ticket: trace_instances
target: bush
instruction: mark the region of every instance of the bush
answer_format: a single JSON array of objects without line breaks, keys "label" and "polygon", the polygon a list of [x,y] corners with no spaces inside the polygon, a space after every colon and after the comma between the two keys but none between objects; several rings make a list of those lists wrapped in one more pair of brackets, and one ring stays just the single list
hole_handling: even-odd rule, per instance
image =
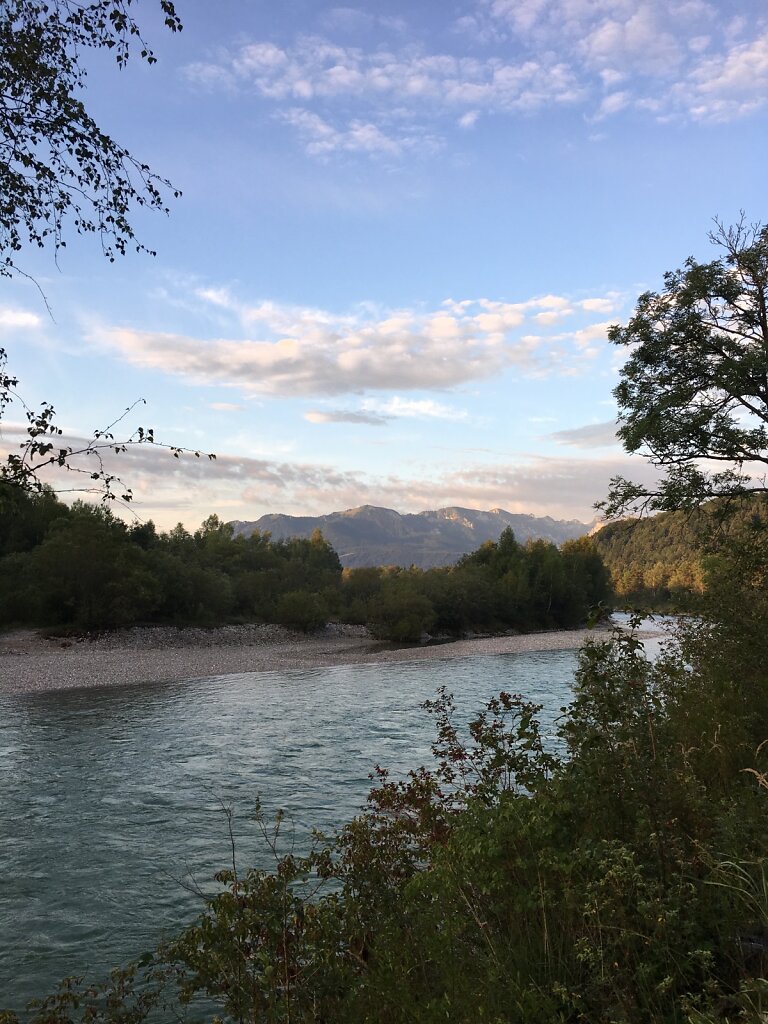
[{"label": "bush", "polygon": [[328,615],[327,607],[320,595],[304,591],[293,591],[284,595],[278,600],[275,611],[275,621],[290,628],[304,632],[308,632],[322,628],[326,624]]}]

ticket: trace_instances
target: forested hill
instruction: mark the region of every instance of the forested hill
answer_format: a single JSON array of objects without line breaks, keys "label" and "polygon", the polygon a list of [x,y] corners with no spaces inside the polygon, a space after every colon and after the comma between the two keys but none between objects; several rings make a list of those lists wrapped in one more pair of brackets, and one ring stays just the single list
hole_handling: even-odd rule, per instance
[{"label": "forested hill", "polygon": [[387,508],[365,505],[316,517],[296,517],[270,513],[253,522],[237,521],[232,523],[236,535],[250,536],[254,532],[269,533],[273,540],[309,538],[317,528],[338,553],[343,567],[358,567],[392,565],[430,568],[451,565],[486,541],[497,542],[504,529],[510,528],[518,541],[543,540],[558,545],[589,533],[592,526],[575,520],[563,521],[523,514],[514,514],[498,508],[486,511],[456,507],[450,507],[413,514],[402,514]]},{"label": "forested hill", "polygon": [[768,521],[768,497],[752,495],[726,505],[721,501],[713,501],[693,511],[666,512],[642,519],[627,519],[607,524],[593,534],[592,539],[610,573],[617,598],[659,606],[669,603],[683,607],[691,606],[706,590],[718,551],[734,536]]}]

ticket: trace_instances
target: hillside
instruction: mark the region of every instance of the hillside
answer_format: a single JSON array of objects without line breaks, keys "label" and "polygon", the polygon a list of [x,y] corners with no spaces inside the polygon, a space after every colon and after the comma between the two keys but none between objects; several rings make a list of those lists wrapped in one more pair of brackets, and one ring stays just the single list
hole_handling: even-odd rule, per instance
[{"label": "hillside", "polygon": [[716,500],[692,511],[664,512],[644,519],[627,519],[606,524],[592,535],[595,546],[609,570],[617,598],[658,605],[670,602],[683,608],[707,590],[707,567],[712,557],[731,537],[760,526],[768,517],[768,500],[757,493],[726,505]]},{"label": "hillside", "polygon": [[249,535],[255,531],[270,534],[274,541],[292,537],[309,538],[317,528],[338,553],[344,567],[395,565],[428,568],[451,565],[486,541],[497,541],[505,528],[510,527],[521,544],[530,539],[542,539],[558,545],[589,533],[592,524],[512,513],[499,508],[488,511],[451,507],[411,514],[401,514],[391,509],[366,505],[316,517],[296,517],[278,514],[268,514],[255,521],[232,521],[235,535]]}]

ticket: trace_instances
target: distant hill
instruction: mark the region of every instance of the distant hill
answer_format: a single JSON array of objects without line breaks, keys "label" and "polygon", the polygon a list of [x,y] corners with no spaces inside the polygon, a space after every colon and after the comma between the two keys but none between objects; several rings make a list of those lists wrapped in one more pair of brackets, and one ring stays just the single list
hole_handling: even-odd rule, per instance
[{"label": "distant hill", "polygon": [[605,524],[593,534],[594,544],[610,572],[617,597],[643,605],[664,606],[668,601],[682,608],[706,590],[705,557],[717,550],[727,538],[747,530],[750,524],[768,521],[768,498],[758,493],[727,503],[712,501],[695,510],[662,512],[644,519],[626,519]]},{"label": "distant hill", "polygon": [[326,539],[335,549],[345,567],[395,565],[428,568],[450,565],[488,540],[497,541],[505,527],[511,527],[518,541],[543,539],[558,545],[589,533],[594,524],[509,513],[501,508],[484,511],[455,507],[402,515],[391,509],[366,505],[318,517],[297,517],[270,513],[253,522],[232,521],[236,535],[269,532],[273,540],[295,537],[309,537],[315,529],[320,529]]}]

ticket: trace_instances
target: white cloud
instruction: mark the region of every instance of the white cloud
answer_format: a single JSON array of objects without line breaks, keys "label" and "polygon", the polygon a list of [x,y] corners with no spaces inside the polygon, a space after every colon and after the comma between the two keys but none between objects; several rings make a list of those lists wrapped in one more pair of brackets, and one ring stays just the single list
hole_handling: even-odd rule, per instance
[{"label": "white cloud", "polygon": [[338,151],[399,157],[407,150],[432,151],[438,143],[428,135],[407,134],[400,133],[398,137],[389,135],[374,123],[353,119],[337,129],[318,115],[306,109],[293,107],[281,114],[281,119],[298,130],[305,143],[306,152],[314,156],[323,156]]},{"label": "white cloud", "polygon": [[[479,0],[473,22],[481,36],[487,23],[502,26],[517,45],[537,50],[548,49],[566,65],[581,88],[589,92],[591,103],[598,100],[592,116],[607,117],[633,106],[664,121],[674,117],[697,120],[725,121],[746,115],[768,103],[768,71],[766,64],[768,13],[746,0],[727,5],[691,0],[682,3],[669,0]],[[601,83],[605,94],[597,99],[592,83]]]},{"label": "white cloud", "polygon": [[359,409],[355,410],[336,409],[330,410],[310,410],[304,414],[304,419],[314,423],[340,423],[381,426],[397,419],[407,418],[426,419],[441,419],[459,422],[465,422],[468,418],[467,411],[430,399],[409,399],[395,395],[386,400],[371,398],[364,399]]},{"label": "white cloud", "polygon": [[608,314],[615,311],[618,307],[619,296],[615,293],[605,297],[587,298],[576,303],[580,308],[586,311],[604,314]]},{"label": "white cloud", "polygon": [[385,401],[373,399],[366,399],[363,404],[364,408],[375,412],[383,416],[394,418],[411,417],[423,419],[442,419],[456,421],[464,421],[469,417],[466,411],[429,399],[415,400],[394,396]]},{"label": "white cloud", "polygon": [[[594,353],[586,350],[587,343],[605,335],[606,323],[590,324],[551,336],[525,331],[527,321],[540,328],[571,315],[583,320],[590,310],[576,312],[566,297],[545,295],[515,304],[487,299],[448,301],[435,311],[397,310],[377,313],[367,306],[341,316],[325,310],[263,302],[253,305],[238,302],[224,289],[198,289],[196,294],[233,317],[232,332],[229,337],[205,338],[109,326],[92,331],[91,340],[96,346],[112,352],[131,365],[185,378],[189,383],[234,387],[244,393],[283,396],[336,395],[376,391],[448,390],[471,380],[483,379],[511,368],[522,374],[576,373]],[[442,406],[396,398],[400,405],[374,410],[383,415],[440,415]]]},{"label": "white cloud", "polygon": [[[370,12],[348,7],[333,8],[321,21],[338,39],[301,35],[282,45],[263,39],[244,42],[184,70],[189,81],[206,90],[217,89],[272,107],[274,116],[294,130],[309,155],[322,160],[343,153],[391,162],[439,153],[451,131],[471,129],[480,117],[516,117],[555,108],[574,108],[590,122],[626,115],[630,111],[659,120],[728,121],[748,114],[768,104],[768,10],[756,11],[753,0],[734,0],[726,6],[695,0],[478,0],[453,24],[455,45],[441,52],[430,50],[429,42],[381,33],[404,28]],[[366,39],[376,30],[377,47],[350,44],[350,36]]]},{"label": "white cloud", "polygon": [[597,112],[596,117],[598,119],[616,114],[627,106],[631,100],[631,94],[627,91],[617,91],[609,94],[603,98]]},{"label": "white cloud", "polygon": [[661,7],[649,2],[639,4],[630,16],[610,17],[597,21],[581,43],[581,49],[588,65],[599,68],[618,66],[648,75],[667,77],[680,65],[683,59],[682,47],[673,34],[664,27]]},{"label": "white cloud", "polygon": [[603,341],[607,340],[607,333],[612,324],[611,322],[599,322],[573,332],[573,337],[576,344],[579,348],[583,349],[591,343],[598,340]]},{"label": "white cloud", "polygon": [[[393,156],[415,149],[421,137],[432,151],[441,143],[433,130],[425,129],[423,119],[448,118],[469,129],[482,113],[526,113],[553,105],[572,105],[585,97],[584,89],[566,63],[552,59],[550,55],[526,55],[512,61],[501,55],[484,58],[418,51],[413,45],[397,50],[376,49],[369,51],[316,37],[299,37],[292,46],[282,47],[263,41],[246,43],[214,62],[192,64],[184,70],[190,82],[209,89],[219,84],[276,104],[279,117],[298,131],[312,155],[323,155],[335,150]],[[362,111],[357,118],[334,114],[334,105],[347,109],[351,101]]]},{"label": "white cloud", "polygon": [[0,306],[0,329],[27,329],[40,327],[42,322],[39,316],[26,310],[14,307]]},{"label": "white cloud", "polygon": [[692,71],[685,82],[678,84],[674,94],[675,102],[697,120],[728,121],[751,112],[768,104],[768,31],[752,41],[736,44],[727,51],[717,57],[708,56],[700,61]]},{"label": "white cloud", "polygon": [[460,116],[457,123],[461,128],[468,129],[472,128],[476,124],[479,117],[479,110],[470,110]]}]

